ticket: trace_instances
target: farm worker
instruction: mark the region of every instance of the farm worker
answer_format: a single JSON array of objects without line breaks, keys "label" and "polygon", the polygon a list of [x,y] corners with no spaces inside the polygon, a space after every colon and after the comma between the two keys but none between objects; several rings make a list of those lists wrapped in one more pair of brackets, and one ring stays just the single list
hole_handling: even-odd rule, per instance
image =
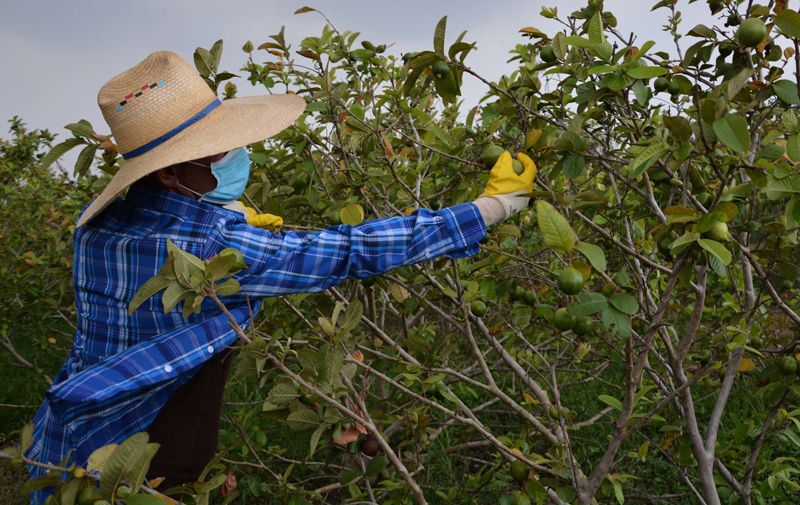
[{"label": "farm worker", "polygon": [[[221,312],[211,300],[204,302],[201,313],[183,319],[179,308],[164,314],[159,294],[128,315],[129,301],[145,281],[157,274],[167,257],[167,239],[203,260],[230,246],[242,251],[247,267],[236,275],[242,291],[222,299],[239,324],[246,327],[264,297],[323,290],[348,278],[362,279],[441,256],[459,258],[476,254],[487,227],[526,207],[537,169],[528,156],[518,155],[526,170],[516,176],[510,153],[504,152],[494,167],[485,192],[474,201],[437,210],[419,209],[409,215],[369,220],[356,226],[340,225],[317,232],[279,232],[281,217],[260,214],[237,203],[247,184],[251,163],[245,146],[272,137],[294,123],[304,112],[306,101],[294,93],[242,97],[220,101],[192,66],[173,52],[159,51],[105,83],[97,100],[125,162],[103,190],[80,214],[74,236],[74,283],[78,325],[70,353],[34,418],[34,442],[25,455],[34,461],[57,464],[70,452],[70,461],[85,466],[92,451],[107,444],[119,443],[137,432],[148,431],[151,440],[160,444],[148,477],[167,477],[159,489],[195,480],[216,450],[224,383],[232,360],[231,347],[238,338]],[[32,494],[31,503],[40,505],[53,490],[49,488]],[[45,469],[29,464],[31,476],[44,475]]]}]

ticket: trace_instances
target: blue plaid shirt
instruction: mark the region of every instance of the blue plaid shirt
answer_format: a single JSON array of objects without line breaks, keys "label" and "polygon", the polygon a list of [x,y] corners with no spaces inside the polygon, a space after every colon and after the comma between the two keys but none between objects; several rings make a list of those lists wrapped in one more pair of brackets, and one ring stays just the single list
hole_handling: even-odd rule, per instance
[{"label": "blue plaid shirt", "polygon": [[[78,326],[70,353],[34,418],[34,441],[25,456],[40,462],[58,463],[72,450],[70,461],[84,466],[91,452],[105,444],[118,443],[137,432],[146,430],[171,395],[197,372],[203,363],[238,339],[227,320],[211,299],[203,302],[202,311],[184,320],[179,307],[164,314],[160,294],[144,302],[131,316],[127,312],[130,299],[145,281],[156,274],[167,257],[167,240],[202,259],[212,257],[228,246],[242,250],[248,268],[236,275],[242,290],[222,299],[242,327],[250,322],[249,298],[255,314],[263,297],[324,290],[347,278],[367,278],[401,266],[413,264],[441,256],[460,258],[476,254],[486,229],[477,207],[469,202],[435,211],[420,209],[408,216],[369,220],[357,226],[339,225],[317,232],[286,232],[277,234],[247,225],[243,215],[206,202],[136,184],[89,224],[77,229],[74,235],[74,281]],[[30,503],[40,505],[51,491],[33,493]],[[29,464],[31,476],[42,476],[46,471]]]}]

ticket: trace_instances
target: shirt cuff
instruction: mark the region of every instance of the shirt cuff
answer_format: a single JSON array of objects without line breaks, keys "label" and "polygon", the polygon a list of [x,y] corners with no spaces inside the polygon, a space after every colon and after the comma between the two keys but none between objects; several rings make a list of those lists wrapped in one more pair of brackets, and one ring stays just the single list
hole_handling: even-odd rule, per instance
[{"label": "shirt cuff", "polygon": [[479,242],[485,237],[487,228],[478,208],[476,205],[470,202],[447,207],[439,211],[447,220],[452,231],[452,235],[457,246],[457,250],[449,253],[445,256],[452,258],[461,258],[471,256],[478,253],[480,249]]}]

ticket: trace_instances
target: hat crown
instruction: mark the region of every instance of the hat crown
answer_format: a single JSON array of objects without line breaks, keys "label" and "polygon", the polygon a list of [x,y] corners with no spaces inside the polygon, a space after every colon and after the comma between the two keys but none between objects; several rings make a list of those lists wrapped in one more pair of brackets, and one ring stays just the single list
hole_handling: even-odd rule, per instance
[{"label": "hat crown", "polygon": [[98,104],[121,153],[127,153],[150,142],[175,129],[216,100],[216,96],[196,70],[185,60],[172,51],[158,51],[150,54],[138,64],[114,77],[102,86],[98,94]]}]

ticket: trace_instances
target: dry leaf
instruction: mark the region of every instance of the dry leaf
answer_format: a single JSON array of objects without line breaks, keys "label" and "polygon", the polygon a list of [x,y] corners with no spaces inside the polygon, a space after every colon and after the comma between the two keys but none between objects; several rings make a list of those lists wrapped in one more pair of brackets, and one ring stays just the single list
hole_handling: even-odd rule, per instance
[{"label": "dry leaf", "polygon": [[751,371],[755,368],[755,364],[752,359],[747,358],[742,358],[737,368],[737,372],[746,373]]}]

